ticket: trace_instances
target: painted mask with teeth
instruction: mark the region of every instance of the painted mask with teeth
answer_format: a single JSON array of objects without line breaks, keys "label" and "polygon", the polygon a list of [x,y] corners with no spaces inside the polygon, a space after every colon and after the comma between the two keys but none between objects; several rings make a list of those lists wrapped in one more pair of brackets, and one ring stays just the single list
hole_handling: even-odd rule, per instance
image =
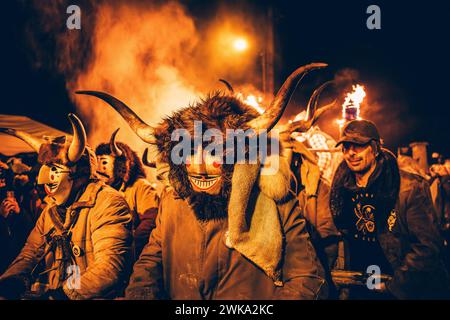
[{"label": "painted mask with teeth", "polygon": [[209,155],[205,155],[201,161],[195,156],[189,156],[186,160],[186,167],[190,183],[194,191],[206,193],[212,195],[218,195],[222,187],[222,160],[221,158]]}]

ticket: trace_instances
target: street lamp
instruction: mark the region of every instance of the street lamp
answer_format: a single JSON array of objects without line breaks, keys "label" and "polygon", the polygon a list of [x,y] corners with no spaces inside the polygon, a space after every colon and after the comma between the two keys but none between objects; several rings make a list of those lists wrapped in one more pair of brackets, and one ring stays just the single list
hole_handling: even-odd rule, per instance
[{"label": "street lamp", "polygon": [[241,52],[245,51],[248,47],[248,43],[246,39],[242,38],[236,38],[233,42],[233,47],[236,51]]}]

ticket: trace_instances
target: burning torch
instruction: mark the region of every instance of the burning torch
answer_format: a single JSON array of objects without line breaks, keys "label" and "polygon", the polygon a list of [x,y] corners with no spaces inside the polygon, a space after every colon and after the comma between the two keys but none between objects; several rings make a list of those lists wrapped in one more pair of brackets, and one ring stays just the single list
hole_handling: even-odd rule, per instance
[{"label": "burning torch", "polygon": [[340,129],[348,122],[353,120],[357,120],[361,119],[360,114],[360,106],[366,95],[364,88],[364,86],[358,84],[352,86],[353,92],[348,93],[342,106],[342,118],[337,120],[340,128]]}]

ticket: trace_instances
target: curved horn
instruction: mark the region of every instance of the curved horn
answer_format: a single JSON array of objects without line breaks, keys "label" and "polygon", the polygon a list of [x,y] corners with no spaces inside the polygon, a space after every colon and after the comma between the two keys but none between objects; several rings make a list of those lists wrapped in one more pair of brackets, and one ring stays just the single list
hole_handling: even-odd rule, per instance
[{"label": "curved horn", "polygon": [[42,141],[41,141],[37,138],[23,131],[18,130],[10,128],[0,128],[0,132],[3,133],[13,136],[14,136],[22,140],[27,143],[30,147],[38,153],[41,145],[42,145]]},{"label": "curved horn", "polygon": [[219,79],[220,82],[224,83],[228,90],[231,94],[234,94],[234,90],[230,83],[224,79]]},{"label": "curved horn", "polygon": [[87,141],[86,133],[83,125],[80,119],[74,114],[70,113],[68,116],[69,120],[71,123],[73,132],[73,136],[72,141],[67,153],[67,157],[70,163],[73,164],[77,162],[81,157],[86,147]]},{"label": "curved horn", "polygon": [[110,140],[110,145],[111,153],[115,155],[113,156],[119,157],[123,155],[123,151],[117,146],[116,141],[116,136],[120,128],[117,128],[112,134]]},{"label": "curved horn", "polygon": [[304,132],[308,131],[311,127],[313,125],[314,125],[321,115],[332,108],[336,105],[337,100],[334,100],[333,102],[318,109],[314,114],[311,119],[307,120],[301,120],[290,123],[287,130],[292,133],[293,132]]},{"label": "curved horn", "polygon": [[318,102],[320,95],[325,88],[334,82],[335,81],[331,80],[324,83],[314,91],[309,100],[307,105],[306,114],[306,119],[307,121],[313,118],[317,108]]},{"label": "curved horn", "polygon": [[312,63],[301,67],[294,71],[286,80],[269,106],[262,115],[248,122],[249,127],[256,130],[261,129],[265,129],[269,131],[274,127],[281,117],[290,99],[298,84],[307,73],[315,69],[326,67],[328,65],[324,63]]},{"label": "curved horn", "polygon": [[148,148],[146,148],[143,153],[142,160],[143,164],[151,168],[156,168],[156,163],[154,162],[152,162],[148,160]]},{"label": "curved horn", "polygon": [[156,144],[156,140],[154,136],[154,128],[145,123],[135,112],[124,103],[116,98],[106,93],[97,91],[76,91],[76,94],[81,94],[94,96],[98,98],[103,100],[113,107],[124,119],[129,125],[136,134],[145,142],[151,144]]}]

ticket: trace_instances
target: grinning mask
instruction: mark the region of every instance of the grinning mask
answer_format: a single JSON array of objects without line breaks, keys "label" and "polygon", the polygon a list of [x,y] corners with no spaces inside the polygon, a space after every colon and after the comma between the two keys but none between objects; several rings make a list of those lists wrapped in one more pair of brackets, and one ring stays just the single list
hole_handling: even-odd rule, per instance
[{"label": "grinning mask", "polygon": [[[80,120],[74,114],[69,114],[69,119],[72,125],[73,131],[73,138],[67,136],[52,138],[47,137],[47,141],[40,146],[38,157],[38,161],[42,164],[38,178],[38,184],[43,184],[47,195],[53,200],[56,205],[64,205],[67,201],[72,192],[74,179],[79,176],[84,175],[79,169],[83,169],[87,157],[82,157],[86,149],[86,134],[83,126]],[[86,173],[89,177],[89,170],[84,170]],[[86,169],[89,169],[89,164]]]},{"label": "grinning mask", "polygon": [[109,144],[104,143],[99,145],[96,150],[97,161],[98,163],[98,168],[97,172],[102,180],[107,184],[112,186],[118,190],[126,178],[127,171],[126,166],[127,158],[122,149],[120,149],[115,140],[117,134],[120,129],[116,129],[111,136]]},{"label": "grinning mask", "polygon": [[198,155],[201,154],[201,149],[199,146],[198,152],[194,155],[188,156],[186,160],[186,169],[192,188],[195,192],[203,192],[212,195],[218,195],[220,192],[223,184],[221,159],[211,155],[203,155],[201,161]]}]

